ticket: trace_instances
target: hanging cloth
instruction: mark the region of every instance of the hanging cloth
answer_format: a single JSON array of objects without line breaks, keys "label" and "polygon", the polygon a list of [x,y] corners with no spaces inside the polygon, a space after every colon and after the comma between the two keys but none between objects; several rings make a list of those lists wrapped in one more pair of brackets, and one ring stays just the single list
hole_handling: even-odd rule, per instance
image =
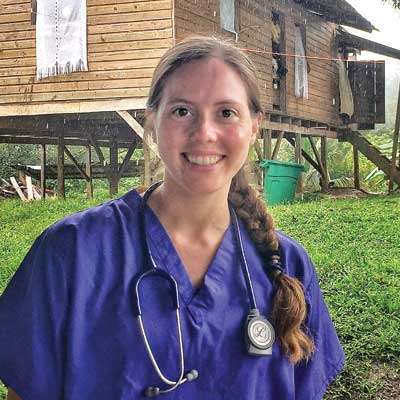
[{"label": "hanging cloth", "polygon": [[36,42],[37,70],[37,80],[52,76],[79,71],[87,71],[87,52],[86,43],[87,39],[86,28],[86,0],[37,0]]},{"label": "hanging cloth", "polygon": [[307,65],[307,61],[305,57],[305,51],[303,43],[302,38],[300,27],[296,26],[295,29],[295,54],[300,57],[295,57],[295,96],[298,97],[308,98],[308,86]]},{"label": "hanging cloth", "polygon": [[[342,60],[338,61],[339,75],[339,81],[340,103],[340,114],[346,114],[351,118],[354,113],[354,101],[351,87],[349,79],[344,62]],[[337,57],[340,58],[340,56]]]}]

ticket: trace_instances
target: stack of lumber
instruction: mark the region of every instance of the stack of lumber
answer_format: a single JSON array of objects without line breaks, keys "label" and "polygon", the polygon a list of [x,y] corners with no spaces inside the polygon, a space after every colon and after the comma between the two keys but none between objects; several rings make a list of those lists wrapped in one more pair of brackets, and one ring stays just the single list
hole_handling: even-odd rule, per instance
[{"label": "stack of lumber", "polygon": [[[10,178],[10,182],[4,179],[1,179],[0,194],[0,198],[12,198],[19,197],[22,201],[41,200],[41,193],[39,188],[32,184],[32,180],[30,176],[24,176],[19,182],[13,177]],[[55,196],[54,192],[46,189],[46,196],[51,197]]]}]

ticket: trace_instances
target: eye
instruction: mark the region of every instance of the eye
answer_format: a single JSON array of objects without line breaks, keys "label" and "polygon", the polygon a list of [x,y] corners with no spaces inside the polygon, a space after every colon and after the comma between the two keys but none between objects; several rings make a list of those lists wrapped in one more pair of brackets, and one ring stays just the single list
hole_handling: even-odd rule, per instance
[{"label": "eye", "polygon": [[179,107],[173,110],[173,115],[179,117],[184,117],[189,115],[190,113],[188,109],[184,107]]},{"label": "eye", "polygon": [[229,109],[223,109],[221,112],[222,117],[225,118],[230,118],[236,115],[236,114],[233,110]]}]

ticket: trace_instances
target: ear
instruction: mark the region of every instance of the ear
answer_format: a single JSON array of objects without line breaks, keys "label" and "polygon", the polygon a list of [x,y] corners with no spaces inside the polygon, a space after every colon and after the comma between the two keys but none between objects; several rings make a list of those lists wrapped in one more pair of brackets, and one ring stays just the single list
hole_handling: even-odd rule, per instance
[{"label": "ear", "polygon": [[260,112],[253,118],[252,123],[252,131],[251,144],[255,144],[254,143],[258,135],[263,119],[263,114],[264,113]]},{"label": "ear", "polygon": [[146,108],[145,113],[146,121],[145,126],[149,128],[151,130],[153,130],[154,126],[154,113],[150,109]]}]

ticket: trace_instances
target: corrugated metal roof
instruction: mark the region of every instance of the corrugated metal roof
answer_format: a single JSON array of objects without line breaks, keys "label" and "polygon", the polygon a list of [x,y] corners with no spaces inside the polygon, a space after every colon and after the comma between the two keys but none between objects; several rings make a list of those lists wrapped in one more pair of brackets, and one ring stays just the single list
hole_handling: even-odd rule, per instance
[{"label": "corrugated metal roof", "polygon": [[359,29],[364,31],[371,32],[377,29],[353,7],[345,0],[298,0],[295,2],[302,4],[307,9],[319,15],[329,21]]}]

